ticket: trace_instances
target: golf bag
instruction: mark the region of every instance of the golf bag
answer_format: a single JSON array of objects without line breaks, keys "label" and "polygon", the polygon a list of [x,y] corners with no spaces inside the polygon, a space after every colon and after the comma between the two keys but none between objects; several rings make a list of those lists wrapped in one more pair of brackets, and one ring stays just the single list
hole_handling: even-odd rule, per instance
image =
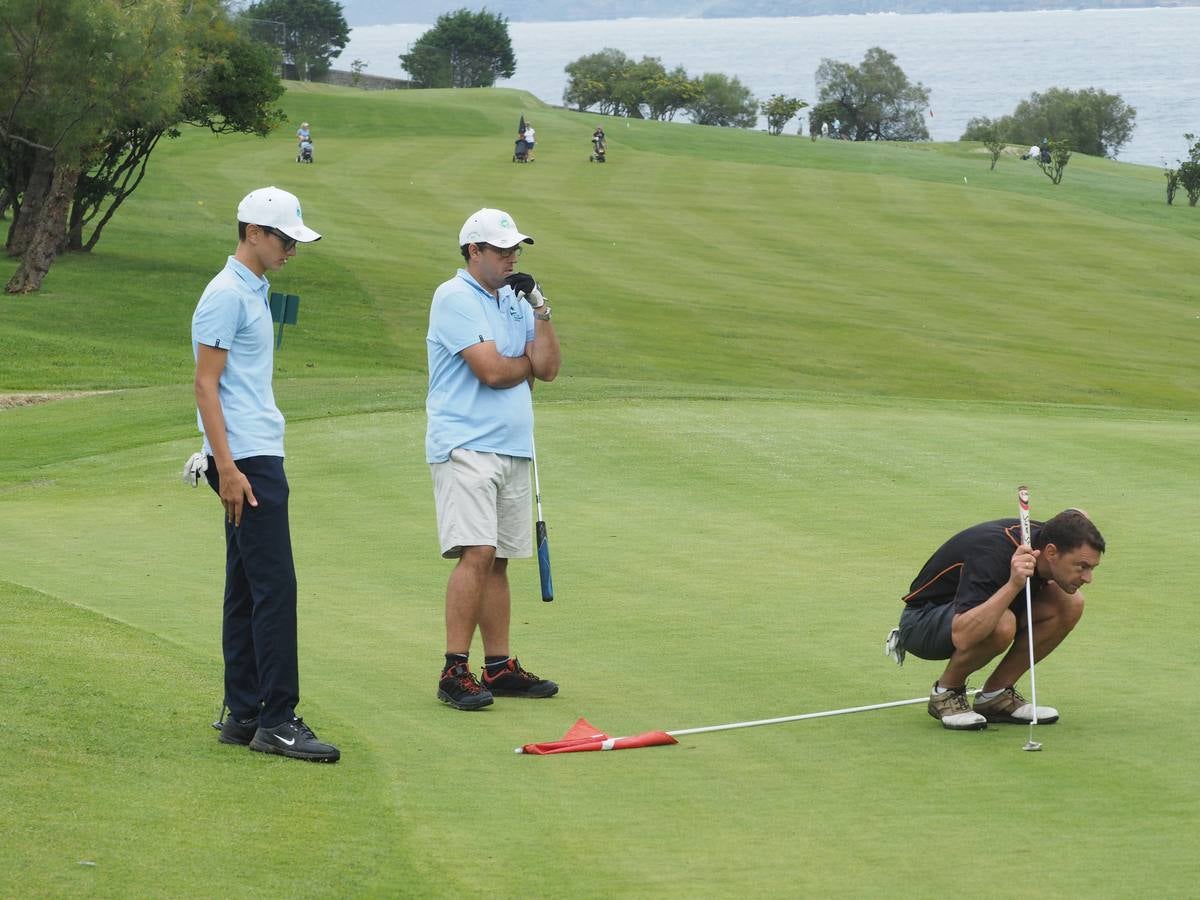
[{"label": "golf bag", "polygon": [[590,162],[604,163],[606,160],[606,144],[603,136],[595,135],[592,139],[593,151],[589,157]]},{"label": "golf bag", "polygon": [[512,161],[516,163],[526,163],[528,160],[528,143],[522,139],[516,139]]},{"label": "golf bag", "polygon": [[313,163],[313,144],[309,139],[300,143],[297,158],[297,163]]}]

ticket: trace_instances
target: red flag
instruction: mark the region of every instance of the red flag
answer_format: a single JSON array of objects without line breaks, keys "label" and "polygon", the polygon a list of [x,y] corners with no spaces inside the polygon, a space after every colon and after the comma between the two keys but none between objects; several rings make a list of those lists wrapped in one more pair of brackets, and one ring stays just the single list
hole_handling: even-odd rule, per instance
[{"label": "red flag", "polygon": [[566,733],[561,740],[527,744],[519,748],[519,752],[536,755],[547,755],[560,753],[640,748],[652,746],[676,744],[676,739],[664,731],[654,731],[632,736],[612,738],[581,717]]}]

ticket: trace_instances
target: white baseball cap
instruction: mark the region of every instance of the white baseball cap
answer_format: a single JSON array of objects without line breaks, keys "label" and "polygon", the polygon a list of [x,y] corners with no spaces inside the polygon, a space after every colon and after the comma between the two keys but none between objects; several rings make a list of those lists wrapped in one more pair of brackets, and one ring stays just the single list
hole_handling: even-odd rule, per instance
[{"label": "white baseball cap", "polygon": [[273,186],[254,190],[239,203],[237,212],[238,222],[275,228],[298,242],[307,243],[319,240],[322,236],[304,225],[299,200],[295,195]]},{"label": "white baseball cap", "polygon": [[460,230],[459,246],[475,243],[484,243],[503,249],[511,248],[522,242],[530,244],[534,244],[534,239],[519,232],[513,219],[504,211],[484,207],[470,216]]}]

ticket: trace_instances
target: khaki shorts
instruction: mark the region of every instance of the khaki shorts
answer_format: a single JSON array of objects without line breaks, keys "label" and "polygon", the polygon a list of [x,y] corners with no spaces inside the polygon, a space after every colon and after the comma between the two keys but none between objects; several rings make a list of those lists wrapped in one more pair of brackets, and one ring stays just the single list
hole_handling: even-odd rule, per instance
[{"label": "khaki shorts", "polygon": [[465,546],[495,546],[497,558],[520,558],[533,556],[532,495],[529,459],[459,448],[452,451],[447,462],[431,464],[441,553],[444,558],[460,558]]}]

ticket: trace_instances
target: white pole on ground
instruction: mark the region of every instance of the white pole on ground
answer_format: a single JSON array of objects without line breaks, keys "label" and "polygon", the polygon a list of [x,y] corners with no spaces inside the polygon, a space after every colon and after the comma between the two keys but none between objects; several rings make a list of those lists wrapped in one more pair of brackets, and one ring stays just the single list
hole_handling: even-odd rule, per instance
[{"label": "white pole on ground", "polygon": [[[778,724],[796,721],[820,718],[917,704],[929,701],[927,696],[910,699],[863,706],[853,707],[774,718],[724,724],[686,729],[680,729],[664,732],[669,735],[675,737],[704,733]],[[977,688],[967,691],[969,696],[978,693]],[[519,754],[524,750],[519,747],[513,751]],[[622,737],[609,740],[618,741],[626,738]]]},{"label": "white pole on ground", "polygon": [[[666,733],[674,737],[704,733],[785,723],[789,722],[827,717],[917,704],[929,701],[927,696],[916,698],[870,705],[860,706],[781,717],[670,731]],[[970,690],[968,694],[976,694],[978,690]]]}]

